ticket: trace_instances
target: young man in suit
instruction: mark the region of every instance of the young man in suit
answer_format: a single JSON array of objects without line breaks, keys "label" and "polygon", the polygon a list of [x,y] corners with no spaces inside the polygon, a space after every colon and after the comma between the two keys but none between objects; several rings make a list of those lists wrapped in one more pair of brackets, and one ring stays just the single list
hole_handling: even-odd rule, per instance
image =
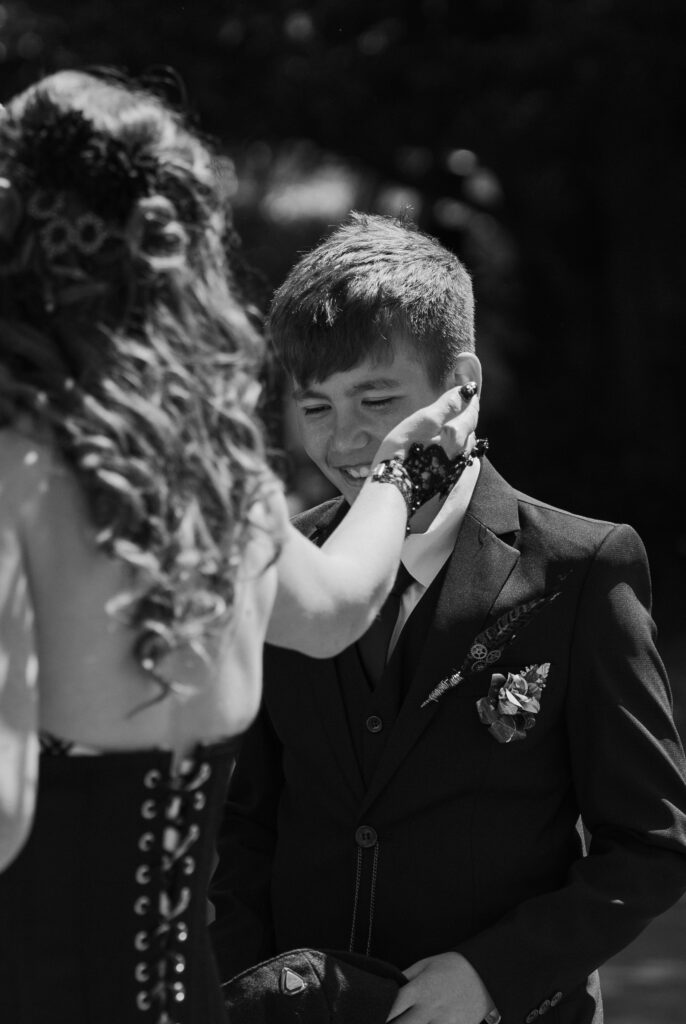
[{"label": "young man in suit", "polygon": [[[212,895],[218,915],[214,927],[218,963],[225,978],[277,952],[304,946],[365,952],[401,967],[408,978],[389,1016],[405,1024],[477,1024],[484,1019],[526,1024],[545,1016],[558,1024],[600,1024],[602,1013],[596,970],[686,891],[686,771],[665,676],[654,642],[648,570],[642,545],[632,528],[571,515],[515,491],[484,458],[468,468],[444,500],[435,499],[414,516],[404,550],[405,589],[397,598],[391,642],[369,635],[334,659],[318,661],[290,651],[266,649],[263,710],[243,743],[228,799]],[[297,265],[275,296],[271,318],[275,346],[293,382],[295,403],[305,450],[343,496],[299,516],[300,529],[321,541],[354,500],[388,427],[456,383],[482,380],[475,351],[471,281],[461,263],[434,240],[390,218],[355,216]]]}]

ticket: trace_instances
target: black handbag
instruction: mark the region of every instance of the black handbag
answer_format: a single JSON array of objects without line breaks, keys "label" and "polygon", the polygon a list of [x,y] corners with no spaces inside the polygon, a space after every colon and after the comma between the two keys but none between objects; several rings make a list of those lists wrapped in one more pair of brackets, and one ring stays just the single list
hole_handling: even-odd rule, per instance
[{"label": "black handbag", "polygon": [[399,989],[407,980],[398,968],[383,961],[349,952],[297,949],[276,956],[244,971],[222,986],[230,1024],[362,1024],[384,1024]]}]

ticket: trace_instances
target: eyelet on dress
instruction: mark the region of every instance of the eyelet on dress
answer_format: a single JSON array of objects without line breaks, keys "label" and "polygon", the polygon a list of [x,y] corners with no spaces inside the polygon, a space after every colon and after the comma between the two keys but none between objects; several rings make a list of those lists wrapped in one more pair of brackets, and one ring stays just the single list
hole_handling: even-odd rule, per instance
[{"label": "eyelet on dress", "polygon": [[161,772],[157,769],[151,769],[144,777],[143,783],[146,788],[150,789],[154,789],[160,784],[162,777]]},{"label": "eyelet on dress", "polygon": [[150,1009],[152,1004],[151,999],[148,993],[144,991],[137,992],[136,1000],[136,1004],[139,1010],[146,1011]]},{"label": "eyelet on dress", "polygon": [[137,898],[134,904],[134,913],[139,916],[143,916],[149,912],[151,903],[149,896],[142,896]]},{"label": "eyelet on dress", "polygon": [[140,837],[138,841],[138,848],[143,852],[149,852],[154,843],[154,834],[151,832],[145,832]]},{"label": "eyelet on dress", "polygon": [[154,1024],[177,1024],[181,1004],[187,1000],[187,989],[182,980],[186,975],[190,936],[187,918],[193,905],[192,875],[197,871],[197,856],[191,855],[191,849],[201,836],[201,814],[209,799],[203,787],[212,774],[211,764],[190,759],[180,765],[172,766],[168,779],[156,769],[150,769],[143,777],[144,788],[157,791],[141,803],[140,814],[146,820],[158,819],[156,826],[148,825],[138,838],[138,848],[144,853],[159,852],[159,863],[148,864],[148,857],[134,867],[137,885],[153,887],[134,902],[134,912],[141,917],[151,912],[155,917],[150,932],[138,932],[135,939],[136,950],[147,953],[134,968],[135,980],[144,990],[139,1008],[154,1008]]},{"label": "eyelet on dress", "polygon": [[144,962],[140,962],[135,966],[134,974],[136,981],[143,983],[147,982],[150,977],[149,968],[148,964]]},{"label": "eyelet on dress", "polygon": [[145,800],[141,806],[141,816],[149,821],[157,816],[157,808],[154,800]]}]

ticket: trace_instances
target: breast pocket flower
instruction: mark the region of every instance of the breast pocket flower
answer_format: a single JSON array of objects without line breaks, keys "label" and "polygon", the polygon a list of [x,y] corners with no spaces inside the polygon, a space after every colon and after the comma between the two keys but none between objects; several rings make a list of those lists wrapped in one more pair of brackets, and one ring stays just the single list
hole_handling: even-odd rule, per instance
[{"label": "breast pocket flower", "polygon": [[539,665],[532,665],[516,673],[508,672],[507,677],[501,673],[493,673],[487,695],[475,702],[481,722],[488,727],[491,734],[498,742],[505,743],[526,738],[526,733],[536,725],[536,716],[540,710],[540,701],[542,692],[546,684],[550,663],[546,663]]}]

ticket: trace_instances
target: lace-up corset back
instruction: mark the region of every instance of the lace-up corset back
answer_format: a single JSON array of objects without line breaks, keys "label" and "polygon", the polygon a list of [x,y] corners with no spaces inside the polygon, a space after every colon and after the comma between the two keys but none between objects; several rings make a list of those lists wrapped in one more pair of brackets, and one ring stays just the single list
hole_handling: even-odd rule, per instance
[{"label": "lace-up corset back", "polygon": [[0,878],[0,1017],[16,1024],[35,1024],[44,1020],[56,1024],[220,1024],[227,1021],[208,938],[206,892],[213,864],[214,840],[233,757],[232,742],[197,748],[193,755],[175,767],[169,753],[158,751],[97,754],[82,748],[67,749],[53,740],[45,745],[41,758],[39,797],[33,832],[23,852]]},{"label": "lace-up corset back", "polygon": [[162,1021],[171,1020],[170,1010],[180,1010],[187,997],[185,978],[189,929],[185,916],[190,910],[193,877],[196,871],[196,849],[202,834],[201,823],[207,800],[207,784],[211,781],[212,770],[209,761],[188,759],[181,764],[178,771],[165,777],[158,768],[151,768],[144,775],[143,784],[149,793],[140,806],[141,830],[137,843],[141,856],[134,880],[141,891],[132,905],[143,926],[134,936],[134,946],[141,955],[134,971],[137,985],[136,1004],[141,1011],[150,1011],[157,1004],[162,1012],[159,1016]]}]

